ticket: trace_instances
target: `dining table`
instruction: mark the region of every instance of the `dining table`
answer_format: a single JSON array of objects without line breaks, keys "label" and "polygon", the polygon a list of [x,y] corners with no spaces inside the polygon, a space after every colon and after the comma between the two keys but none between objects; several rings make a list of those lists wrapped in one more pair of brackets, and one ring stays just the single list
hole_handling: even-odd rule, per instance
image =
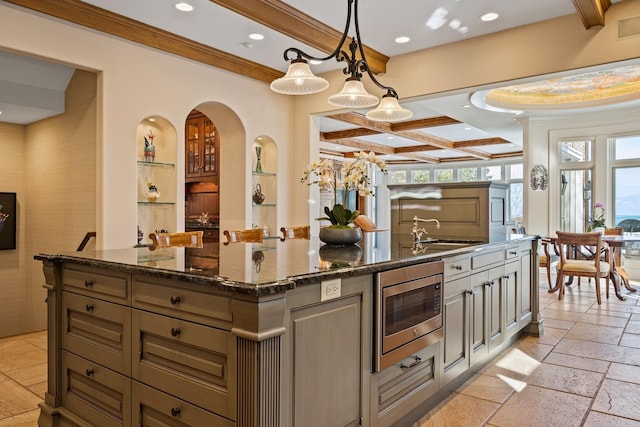
[{"label": "dining table", "polygon": [[[602,235],[602,241],[606,244],[609,249],[609,256],[606,258],[610,265],[610,274],[609,279],[613,282],[615,294],[618,299],[623,301],[627,298],[621,294],[622,285],[630,292],[635,292],[638,290],[630,285],[629,277],[627,272],[622,265],[622,252],[627,244],[640,242],[640,233],[626,233],[622,235]],[[556,245],[557,236],[548,236],[543,238],[552,245]],[[558,283],[548,292],[556,292],[559,288]],[[570,278],[567,284],[571,284],[573,278]]]}]

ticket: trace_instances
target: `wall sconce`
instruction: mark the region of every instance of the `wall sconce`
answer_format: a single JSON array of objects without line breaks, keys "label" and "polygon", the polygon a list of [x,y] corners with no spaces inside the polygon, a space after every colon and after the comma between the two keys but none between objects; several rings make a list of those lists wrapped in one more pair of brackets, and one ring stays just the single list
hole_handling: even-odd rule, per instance
[{"label": "wall sconce", "polygon": [[567,179],[564,173],[564,171],[561,175],[561,195],[564,196],[565,194],[568,183]]}]

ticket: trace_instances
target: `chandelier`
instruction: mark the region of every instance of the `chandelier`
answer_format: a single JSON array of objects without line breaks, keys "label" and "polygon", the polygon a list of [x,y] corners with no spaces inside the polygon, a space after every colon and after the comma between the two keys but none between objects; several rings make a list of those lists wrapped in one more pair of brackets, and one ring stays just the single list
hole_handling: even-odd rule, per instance
[{"label": "chandelier", "polygon": [[[273,81],[270,86],[274,92],[290,95],[304,95],[320,92],[328,88],[329,84],[327,80],[312,73],[307,60],[324,61],[335,58],[338,63],[343,62],[347,65],[343,70],[344,74],[348,76],[342,89],[339,93],[332,95],[328,98],[329,104],[339,107],[350,108],[365,108],[372,107],[378,104],[376,108],[367,112],[366,117],[371,120],[378,121],[394,122],[408,119],[413,115],[411,111],[400,106],[397,92],[392,87],[381,84],[373,75],[367,63],[360,35],[358,17],[358,0],[347,0],[348,6],[347,18],[345,28],[338,46],[329,56],[322,58],[316,58],[296,48],[289,48],[284,51],[284,59],[291,62],[285,75]],[[379,101],[378,97],[367,92],[361,80],[365,72],[374,84],[382,89],[387,91]],[[342,48],[348,36],[353,9],[355,33],[349,44],[349,53],[345,52]],[[295,54],[295,58],[291,59],[289,54]],[[355,56],[359,52],[359,59]]]}]

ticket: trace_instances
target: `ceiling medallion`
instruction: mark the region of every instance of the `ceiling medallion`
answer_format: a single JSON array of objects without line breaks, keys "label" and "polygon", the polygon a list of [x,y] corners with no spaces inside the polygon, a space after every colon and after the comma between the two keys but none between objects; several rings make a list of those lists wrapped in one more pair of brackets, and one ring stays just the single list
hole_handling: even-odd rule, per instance
[{"label": "ceiling medallion", "polygon": [[606,105],[640,99],[640,65],[632,65],[606,70],[589,72],[581,74],[498,88],[474,93],[471,98],[471,102],[477,107],[493,111],[512,112],[526,110],[552,110],[582,108]]}]

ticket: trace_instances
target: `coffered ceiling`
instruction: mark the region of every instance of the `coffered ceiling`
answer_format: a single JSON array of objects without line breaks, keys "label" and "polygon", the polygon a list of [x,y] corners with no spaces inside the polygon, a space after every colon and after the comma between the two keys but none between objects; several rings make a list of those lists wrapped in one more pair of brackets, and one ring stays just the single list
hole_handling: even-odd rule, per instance
[{"label": "coffered ceiling", "polygon": [[[335,49],[344,28],[348,0],[186,0],[194,6],[192,13],[179,12],[173,7],[177,0],[0,0],[0,4],[13,5],[45,14],[268,83],[283,74],[287,65],[282,56],[284,49],[295,46],[315,56],[324,56]],[[469,94],[457,94],[428,100],[403,102],[415,114],[411,121],[392,124],[368,121],[360,111],[332,115],[321,119],[321,150],[340,156],[362,149],[377,151],[391,161],[438,162],[516,157],[522,155],[522,130],[513,115],[489,111],[469,106]],[[369,65],[377,72],[383,72],[390,57],[573,13],[587,27],[605,25],[605,12],[615,0],[445,0],[403,0],[402,4],[381,0],[359,0],[360,29]],[[341,68],[334,60],[313,67],[316,73]],[[488,11],[500,14],[495,21],[485,22],[478,19]],[[400,44],[393,42],[397,36],[411,37],[408,43]],[[264,40],[250,40],[249,33],[263,33]]]}]

